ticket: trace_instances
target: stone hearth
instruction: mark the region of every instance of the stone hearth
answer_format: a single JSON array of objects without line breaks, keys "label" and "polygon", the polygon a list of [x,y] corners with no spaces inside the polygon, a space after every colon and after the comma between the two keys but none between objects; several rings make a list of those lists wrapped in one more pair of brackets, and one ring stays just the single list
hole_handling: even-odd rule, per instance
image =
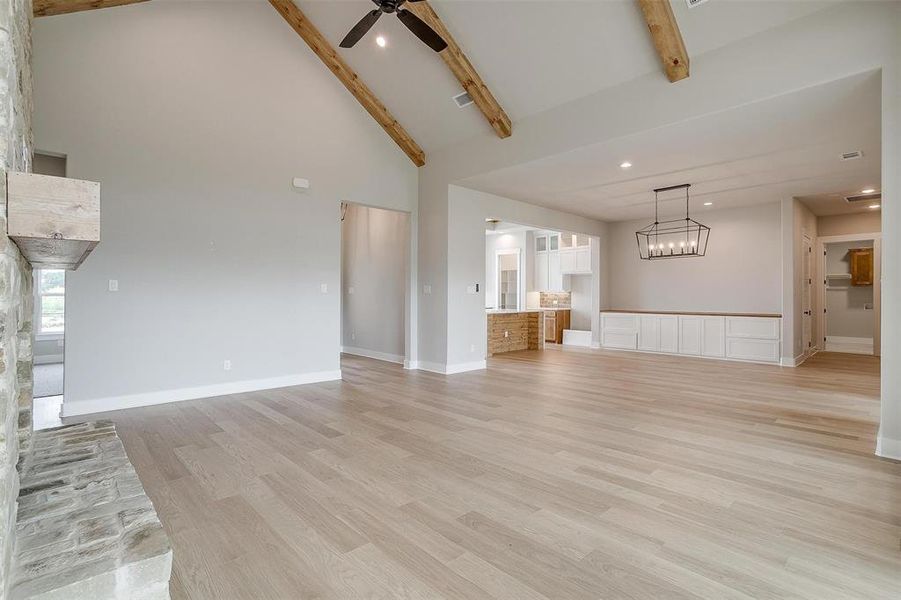
[{"label": "stone hearth", "polygon": [[27,598],[54,599],[168,599],[168,584],[171,568],[171,550],[165,532],[110,421],[99,421],[34,432],[30,449],[21,466],[16,533],[16,543],[11,598],[18,600]]}]

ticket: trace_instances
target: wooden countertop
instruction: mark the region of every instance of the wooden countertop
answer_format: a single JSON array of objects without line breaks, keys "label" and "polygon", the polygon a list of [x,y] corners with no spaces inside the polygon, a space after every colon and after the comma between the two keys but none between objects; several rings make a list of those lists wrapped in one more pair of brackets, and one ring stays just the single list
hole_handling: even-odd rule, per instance
[{"label": "wooden countertop", "polygon": [[702,316],[746,317],[771,318],[782,318],[782,314],[768,313],[739,313],[715,312],[670,311],[633,310],[617,309],[607,309],[599,312],[604,313],[648,314],[677,315]]}]

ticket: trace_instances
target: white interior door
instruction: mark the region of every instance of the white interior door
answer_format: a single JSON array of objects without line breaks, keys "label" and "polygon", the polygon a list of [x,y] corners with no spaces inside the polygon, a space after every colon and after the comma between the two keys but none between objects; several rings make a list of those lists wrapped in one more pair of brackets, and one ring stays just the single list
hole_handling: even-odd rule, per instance
[{"label": "white interior door", "polygon": [[812,249],[810,237],[804,236],[802,243],[802,263],[803,263],[801,287],[802,291],[802,309],[803,351],[805,354],[811,351],[812,347],[812,322],[813,318],[812,309]]}]

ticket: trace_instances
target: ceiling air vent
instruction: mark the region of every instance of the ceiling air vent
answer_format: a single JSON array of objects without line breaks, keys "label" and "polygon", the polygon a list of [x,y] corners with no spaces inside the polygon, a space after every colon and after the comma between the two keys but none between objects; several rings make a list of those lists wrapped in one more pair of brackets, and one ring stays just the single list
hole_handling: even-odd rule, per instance
[{"label": "ceiling air vent", "polygon": [[874,193],[854,195],[845,197],[846,202],[852,204],[877,201],[881,200],[881,192]]},{"label": "ceiling air vent", "polygon": [[863,155],[861,151],[852,151],[850,152],[846,152],[841,155],[841,160],[845,161],[849,160],[860,159]]},{"label": "ceiling air vent", "polygon": [[463,92],[453,97],[454,102],[456,103],[459,108],[466,107],[474,102],[471,96],[467,92]]},{"label": "ceiling air vent", "polygon": [[686,2],[689,8],[693,8],[708,1],[709,0],[686,0]]}]

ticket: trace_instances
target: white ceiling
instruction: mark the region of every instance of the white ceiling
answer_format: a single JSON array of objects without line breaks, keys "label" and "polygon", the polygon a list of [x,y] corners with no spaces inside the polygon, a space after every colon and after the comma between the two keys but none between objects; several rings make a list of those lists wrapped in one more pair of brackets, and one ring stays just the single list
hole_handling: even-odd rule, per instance
[{"label": "white ceiling", "polygon": [[[804,197],[816,214],[833,214],[867,209],[829,203],[826,195],[880,186],[880,77],[875,73],[861,75],[600,144],[464,180],[461,185],[597,219],[617,222],[654,216],[653,188],[691,182],[693,212],[765,203],[791,197]],[[672,216],[684,210],[684,201],[677,192],[661,196],[661,215]],[[862,150],[862,159],[843,162],[839,159],[842,152]],[[624,171],[618,165],[628,159],[634,166]],[[714,202],[712,207],[703,207],[705,201]]]},{"label": "white ceiling", "polygon": [[[491,1],[435,0],[431,3],[513,121],[516,136],[516,120],[653,72],[664,74],[635,0],[595,0]],[[383,15],[374,28],[352,49],[337,49],[341,54],[427,152],[491,130],[474,105],[459,110],[450,98],[463,90],[440,58],[408,32],[394,15]],[[673,0],[673,7],[691,57],[828,7],[834,0],[774,0],[768,1],[712,0],[690,10],[684,0]],[[335,47],[354,24],[375,5],[365,0],[297,0],[298,5]],[[386,36],[389,45],[382,50],[374,42],[376,35]]]}]

